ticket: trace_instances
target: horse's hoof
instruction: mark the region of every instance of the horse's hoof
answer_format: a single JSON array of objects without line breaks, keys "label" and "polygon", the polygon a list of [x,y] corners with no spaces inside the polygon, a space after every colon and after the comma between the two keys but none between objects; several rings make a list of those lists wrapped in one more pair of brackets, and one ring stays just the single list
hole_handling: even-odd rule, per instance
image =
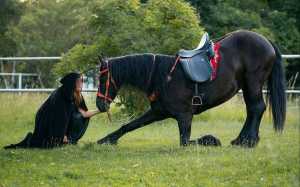
[{"label": "horse's hoof", "polygon": [[103,144],[112,145],[117,145],[117,140],[113,140],[109,138],[103,138],[99,140],[98,139],[97,143],[103,145]]},{"label": "horse's hoof", "polygon": [[231,140],[231,145],[235,146],[239,146],[248,148],[252,148],[256,146],[257,145],[259,141],[259,137],[253,138],[255,137],[246,136],[242,136],[244,137],[239,137],[232,141]]}]

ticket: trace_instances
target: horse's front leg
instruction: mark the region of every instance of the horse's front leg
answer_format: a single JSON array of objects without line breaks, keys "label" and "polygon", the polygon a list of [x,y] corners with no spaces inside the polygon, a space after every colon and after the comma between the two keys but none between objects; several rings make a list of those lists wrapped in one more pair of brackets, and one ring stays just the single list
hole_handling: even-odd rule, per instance
[{"label": "horse's front leg", "polygon": [[193,115],[192,113],[187,113],[183,114],[178,114],[180,115],[176,116],[176,119],[178,123],[180,139],[180,145],[182,146],[186,146],[190,144],[191,127]]},{"label": "horse's front leg", "polygon": [[153,122],[165,119],[168,117],[166,116],[155,112],[151,109],[150,109],[141,116],[125,125],[124,125],[117,130],[113,132],[105,137],[97,141],[98,144],[117,144],[118,139],[127,133],[134,130],[147,125]]}]

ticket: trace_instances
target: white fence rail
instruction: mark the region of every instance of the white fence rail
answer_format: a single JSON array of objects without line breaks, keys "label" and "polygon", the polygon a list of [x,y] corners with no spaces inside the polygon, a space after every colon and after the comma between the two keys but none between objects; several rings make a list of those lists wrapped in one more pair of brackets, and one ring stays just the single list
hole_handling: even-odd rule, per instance
[{"label": "white fence rail", "polygon": [[[42,92],[40,93],[44,92],[46,93],[51,92],[55,90],[54,88],[43,88],[39,89],[0,89],[0,93],[3,92],[18,92],[16,93],[25,92]],[[91,89],[83,89],[82,92],[97,92],[97,89],[95,88]]]},{"label": "white fence rail", "polygon": [[[21,73],[0,73],[0,76],[18,76],[18,88],[16,89],[6,88],[8,89],[0,89],[0,93],[3,92],[19,92],[17,93],[24,92],[51,92],[55,89],[51,88],[31,89],[23,89],[22,86],[22,76],[37,76],[37,74]],[[51,57],[0,57],[0,62],[15,62],[34,61],[42,61],[47,60],[56,61],[61,59],[63,57],[57,56],[53,56]],[[298,59],[300,58],[300,54],[284,54],[283,53],[282,58],[287,59]],[[300,94],[300,90],[286,90],[287,95],[288,94]],[[96,87],[91,89],[84,89],[83,92],[95,92],[97,91]],[[264,94],[268,91],[264,90]],[[238,93],[242,93],[241,91]]]},{"label": "white fence rail", "polygon": [[281,56],[283,57],[281,58],[288,59],[295,59],[300,58],[300,55],[298,54],[293,55],[295,54],[285,54]]},{"label": "white fence rail", "polygon": [[56,56],[54,57],[0,57],[0,61],[33,61],[48,60],[59,60],[63,57]]}]

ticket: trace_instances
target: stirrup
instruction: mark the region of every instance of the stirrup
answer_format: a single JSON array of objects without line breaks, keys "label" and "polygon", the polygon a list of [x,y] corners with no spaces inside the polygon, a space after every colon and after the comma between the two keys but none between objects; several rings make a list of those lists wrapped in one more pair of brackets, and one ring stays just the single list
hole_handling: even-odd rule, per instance
[{"label": "stirrup", "polygon": [[192,105],[195,106],[201,106],[203,104],[202,99],[202,97],[200,96],[193,96],[192,101]]},{"label": "stirrup", "polygon": [[194,91],[194,95],[192,99],[192,105],[195,106],[201,106],[203,103],[202,98],[202,94],[199,94],[198,91],[198,83],[195,83],[194,87],[195,85]]}]

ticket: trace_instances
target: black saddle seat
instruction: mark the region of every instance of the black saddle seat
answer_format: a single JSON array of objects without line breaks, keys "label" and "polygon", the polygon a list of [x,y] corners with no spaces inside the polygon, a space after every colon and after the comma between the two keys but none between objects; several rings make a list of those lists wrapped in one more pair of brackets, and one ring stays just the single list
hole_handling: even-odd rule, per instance
[{"label": "black saddle seat", "polygon": [[202,38],[198,46],[198,47],[193,50],[180,50],[177,55],[180,56],[180,64],[181,64],[186,75],[193,81],[199,83],[204,82],[210,79],[212,71],[211,65],[210,64],[210,60],[214,55],[212,44],[207,33],[205,33],[202,37]]}]

